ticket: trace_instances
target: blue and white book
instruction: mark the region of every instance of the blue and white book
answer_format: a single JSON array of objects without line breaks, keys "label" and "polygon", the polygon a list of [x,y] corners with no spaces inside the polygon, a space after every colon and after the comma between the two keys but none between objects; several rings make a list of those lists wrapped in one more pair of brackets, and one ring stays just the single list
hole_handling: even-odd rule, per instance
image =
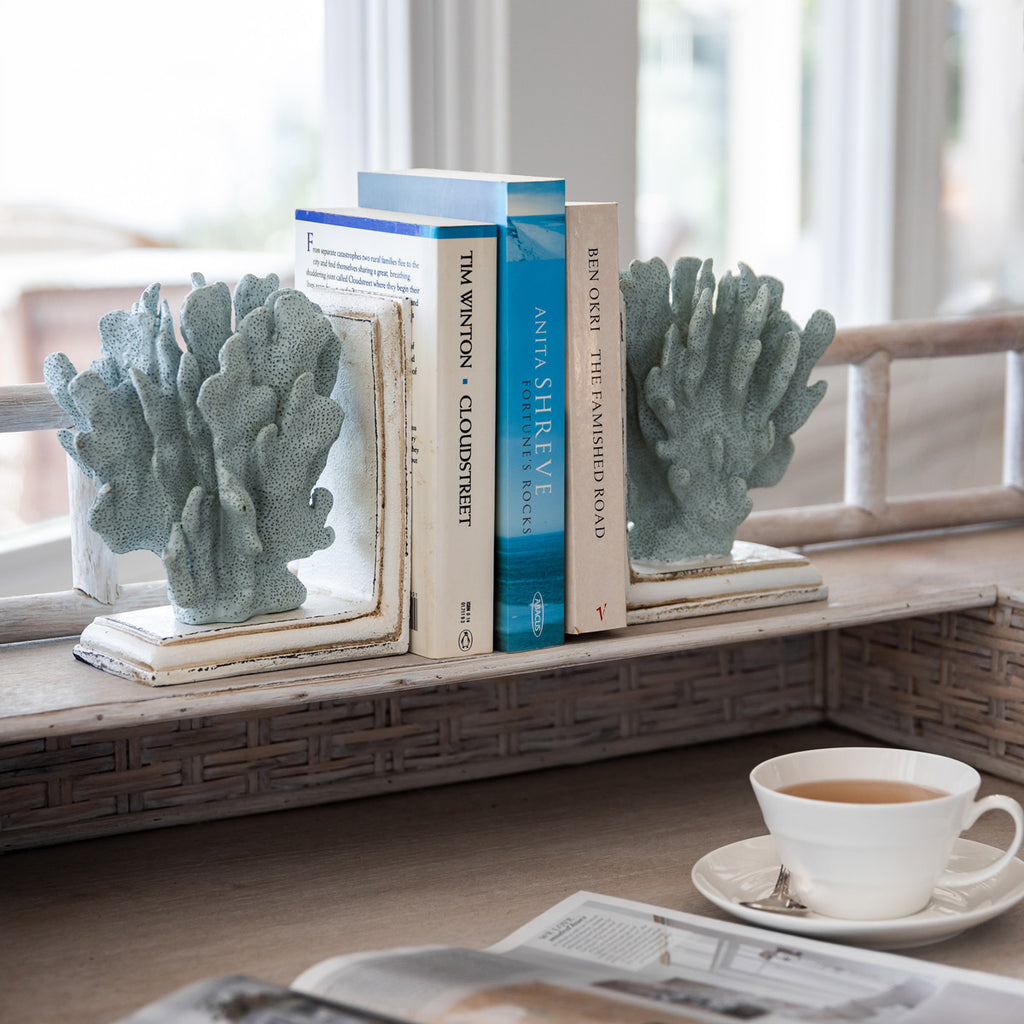
[{"label": "blue and white book", "polygon": [[565,562],[565,182],[561,179],[424,169],[359,173],[359,201],[362,206],[484,221],[498,225],[497,286],[497,454],[495,568],[495,647],[515,652],[564,642]]},{"label": "blue and white book", "polygon": [[406,358],[409,369],[411,493],[410,536],[411,587],[410,650],[428,658],[448,658],[493,651],[495,418],[496,230],[494,224],[353,208],[296,210],[296,285],[317,302],[326,293],[352,292],[412,301],[411,346]]}]

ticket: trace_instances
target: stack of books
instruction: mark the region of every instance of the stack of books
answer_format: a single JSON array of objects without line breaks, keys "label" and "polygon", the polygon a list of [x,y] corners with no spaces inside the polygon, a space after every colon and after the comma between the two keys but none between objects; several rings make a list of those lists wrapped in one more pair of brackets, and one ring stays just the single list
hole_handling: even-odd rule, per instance
[{"label": "stack of books", "polygon": [[333,293],[362,292],[411,302],[413,330],[409,355],[412,483],[410,645],[414,653],[433,658],[553,646],[574,635],[625,626],[628,569],[623,458],[623,360],[619,308],[617,203],[567,203],[562,179],[422,169],[359,174],[358,208],[297,210],[296,285],[317,301]]}]

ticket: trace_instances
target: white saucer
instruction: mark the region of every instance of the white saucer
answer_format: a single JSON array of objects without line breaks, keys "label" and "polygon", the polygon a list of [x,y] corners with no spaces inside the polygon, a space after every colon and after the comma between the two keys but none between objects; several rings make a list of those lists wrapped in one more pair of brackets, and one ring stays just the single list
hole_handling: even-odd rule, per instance
[{"label": "white saucer", "polygon": [[[715,905],[739,918],[764,927],[821,938],[886,949],[905,948],[944,940],[1002,913],[1024,898],[1024,862],[1015,857],[997,877],[963,888],[937,887],[928,906],[916,914],[898,919],[855,921],[822,916],[811,912],[802,916],[789,916],[743,907],[739,901],[756,899],[766,894],[773,886],[780,864],[772,836],[766,835],[725,846],[704,856],[693,867],[691,877],[697,890]],[[982,843],[957,839],[950,864],[953,870],[969,871],[981,868],[992,862],[1001,852]]]}]

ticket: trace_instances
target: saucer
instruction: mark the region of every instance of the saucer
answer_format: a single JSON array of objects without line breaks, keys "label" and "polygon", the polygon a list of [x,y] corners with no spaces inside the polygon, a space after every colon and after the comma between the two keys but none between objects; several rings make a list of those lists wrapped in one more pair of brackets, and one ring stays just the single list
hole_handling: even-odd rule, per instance
[{"label": "saucer", "polygon": [[[995,878],[960,888],[937,886],[928,905],[918,913],[901,918],[878,920],[851,920],[827,917],[810,912],[801,916],[791,916],[743,907],[739,901],[761,898],[773,887],[780,864],[773,837],[766,835],[725,846],[704,856],[693,867],[691,877],[699,892],[718,907],[743,920],[764,927],[815,937],[886,949],[904,948],[943,941],[1004,912],[1024,898],[1024,862],[1015,857]],[[961,838],[956,840],[950,862],[952,870],[968,871],[983,868],[1002,853],[993,847]]]}]

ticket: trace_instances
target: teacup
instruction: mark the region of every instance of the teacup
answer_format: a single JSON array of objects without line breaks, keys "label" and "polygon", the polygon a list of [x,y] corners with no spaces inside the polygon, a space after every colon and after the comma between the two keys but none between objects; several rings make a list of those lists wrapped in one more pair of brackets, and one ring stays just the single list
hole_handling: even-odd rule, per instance
[{"label": "teacup", "polygon": [[[998,874],[1017,852],[1024,837],[1024,812],[1018,802],[1005,794],[975,799],[981,778],[973,767],[949,757],[906,749],[850,747],[806,750],[778,756],[756,766],[749,777],[766,824],[789,871],[793,893],[813,911],[832,917],[861,920],[891,919],[913,914],[926,907],[935,886],[967,887]],[[988,867],[966,873],[947,870],[957,836],[990,810],[1003,810],[1012,817],[1016,831],[1008,849]]]}]

